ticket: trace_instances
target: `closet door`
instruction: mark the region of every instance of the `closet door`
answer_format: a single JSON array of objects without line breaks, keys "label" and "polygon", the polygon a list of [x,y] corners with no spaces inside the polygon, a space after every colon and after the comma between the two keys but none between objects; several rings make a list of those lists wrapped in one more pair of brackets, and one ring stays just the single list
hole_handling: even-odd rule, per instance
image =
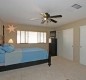
[{"label": "closet door", "polygon": [[80,29],[80,63],[84,65],[86,65],[86,26],[81,26]]},{"label": "closet door", "polygon": [[57,31],[57,54],[58,56],[62,56],[63,55],[63,51],[62,53],[63,49],[63,33],[62,32],[64,31]]},{"label": "closet door", "polygon": [[63,30],[63,57],[69,60],[72,60],[73,62],[73,28],[69,29]]}]

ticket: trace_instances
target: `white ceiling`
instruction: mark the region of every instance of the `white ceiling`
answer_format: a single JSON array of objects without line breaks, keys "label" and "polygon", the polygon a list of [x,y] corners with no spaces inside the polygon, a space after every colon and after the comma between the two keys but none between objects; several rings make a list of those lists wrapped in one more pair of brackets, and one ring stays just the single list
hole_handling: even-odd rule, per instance
[{"label": "white ceiling", "polygon": [[[85,18],[86,18],[86,0],[0,0],[0,18],[4,21],[10,23],[25,24],[27,24],[39,26],[60,26],[64,24],[66,24],[70,22]],[[49,22],[48,24],[44,23],[46,24],[41,24],[41,17],[40,13],[42,13],[43,11],[44,13],[47,12],[52,16],[53,15],[58,15],[60,14],[64,17],[55,19],[56,20],[59,22],[55,23]],[[78,4],[82,6],[82,8],[78,9],[76,9],[72,7],[70,7],[74,4]],[[40,18],[37,20],[31,20],[29,19],[33,19],[35,18]]]}]

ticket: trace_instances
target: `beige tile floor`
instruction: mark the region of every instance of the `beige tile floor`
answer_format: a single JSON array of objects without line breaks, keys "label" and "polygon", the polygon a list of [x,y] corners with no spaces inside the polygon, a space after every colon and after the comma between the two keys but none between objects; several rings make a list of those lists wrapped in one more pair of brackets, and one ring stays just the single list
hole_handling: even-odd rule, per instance
[{"label": "beige tile floor", "polygon": [[13,70],[2,72],[0,72],[0,80],[86,80],[86,66],[75,63],[59,57],[58,56],[56,57],[52,57],[52,64],[50,68],[47,64],[47,63],[39,65],[37,65],[29,67],[19,69]]}]

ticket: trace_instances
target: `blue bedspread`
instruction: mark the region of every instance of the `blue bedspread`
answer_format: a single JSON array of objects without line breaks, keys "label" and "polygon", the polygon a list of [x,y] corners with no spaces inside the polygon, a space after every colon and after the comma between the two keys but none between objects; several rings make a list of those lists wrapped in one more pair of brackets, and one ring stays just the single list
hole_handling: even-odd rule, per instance
[{"label": "blue bedspread", "polygon": [[0,54],[0,66],[3,66],[5,63],[5,54]]},{"label": "blue bedspread", "polygon": [[26,48],[22,50],[23,52],[22,51],[23,55],[22,53],[23,59],[22,57],[22,62],[27,62],[39,60],[46,59],[48,59],[48,53],[45,49],[37,48],[28,48],[30,49]]},{"label": "blue bedspread", "polygon": [[[0,64],[8,65],[14,64],[27,62],[40,60],[47,59],[48,59],[48,54],[47,50],[40,48],[25,48],[21,49],[17,49],[10,53],[0,54]],[[0,65],[0,66],[1,66],[2,65]]]},{"label": "blue bedspread", "polygon": [[8,53],[5,54],[5,65],[9,65],[21,63],[22,57],[22,49],[17,49],[12,52]]},{"label": "blue bedspread", "polygon": [[5,61],[5,54],[0,54],[0,63],[4,63]]}]

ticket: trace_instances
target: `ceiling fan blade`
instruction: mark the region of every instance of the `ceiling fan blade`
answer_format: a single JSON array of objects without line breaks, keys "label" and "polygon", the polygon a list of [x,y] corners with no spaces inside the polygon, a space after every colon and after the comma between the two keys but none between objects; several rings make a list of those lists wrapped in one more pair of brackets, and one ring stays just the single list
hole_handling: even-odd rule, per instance
[{"label": "ceiling fan blade", "polygon": [[57,15],[53,16],[50,16],[50,18],[59,18],[63,16],[61,15]]},{"label": "ceiling fan blade", "polygon": [[49,18],[50,16],[50,14],[46,13],[41,13],[41,15],[45,18]]},{"label": "ceiling fan blade", "polygon": [[31,20],[39,20],[41,18],[31,18],[33,19],[28,19]]},{"label": "ceiling fan blade", "polygon": [[57,23],[57,21],[52,19],[50,19],[52,22]]},{"label": "ceiling fan blade", "polygon": [[45,17],[46,17],[46,14],[45,13],[41,13],[42,16]]}]

